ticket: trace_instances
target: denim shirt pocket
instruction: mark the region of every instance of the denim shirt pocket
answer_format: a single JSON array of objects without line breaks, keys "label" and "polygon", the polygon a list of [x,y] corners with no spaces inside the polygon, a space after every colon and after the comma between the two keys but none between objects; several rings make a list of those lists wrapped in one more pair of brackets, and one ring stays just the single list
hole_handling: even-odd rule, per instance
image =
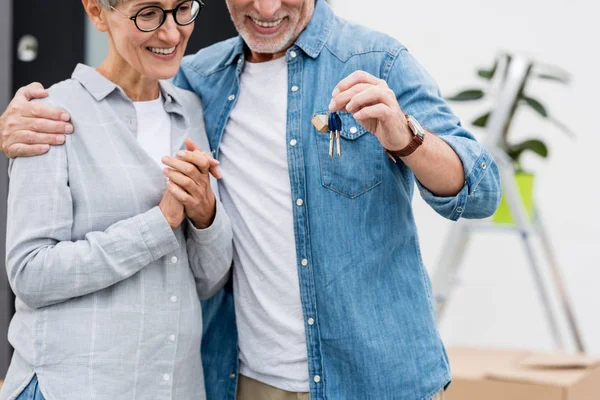
[{"label": "denim shirt pocket", "polygon": [[[362,127],[349,112],[339,112],[342,121],[341,142],[341,157],[337,153],[337,144],[334,140],[334,148],[333,157],[329,157],[330,133],[322,133],[314,129],[316,135],[320,167],[321,181],[323,186],[335,192],[352,199],[364,194],[381,183],[384,151],[377,138]],[[328,114],[327,111],[316,114]]]}]

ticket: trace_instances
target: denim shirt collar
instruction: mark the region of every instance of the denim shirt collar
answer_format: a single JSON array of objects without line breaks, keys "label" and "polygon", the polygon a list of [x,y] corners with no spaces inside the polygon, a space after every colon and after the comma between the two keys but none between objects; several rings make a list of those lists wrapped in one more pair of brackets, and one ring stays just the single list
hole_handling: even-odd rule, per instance
[{"label": "denim shirt collar", "polygon": [[312,58],[317,58],[325,45],[330,35],[333,26],[334,14],[330,7],[325,0],[314,0],[316,1],[314,13],[309,23],[296,42],[296,45],[303,50],[306,54]]},{"label": "denim shirt collar", "polygon": [[[330,35],[332,28],[334,18],[334,14],[330,7],[325,0],[315,0],[315,10],[307,26],[296,41],[296,45],[312,58],[317,58],[325,45]],[[247,47],[240,35],[232,51],[230,57],[226,60],[225,65],[230,65],[240,57],[242,58]]]},{"label": "denim shirt collar", "polygon": [[[72,74],[72,79],[76,80],[99,102],[116,90],[128,99],[124,92],[119,86],[102,75],[95,68],[82,64],[78,64]],[[159,83],[161,92],[165,100],[165,109],[169,112],[175,112],[182,115],[184,114],[182,102],[176,89],[171,82],[161,80]]]}]

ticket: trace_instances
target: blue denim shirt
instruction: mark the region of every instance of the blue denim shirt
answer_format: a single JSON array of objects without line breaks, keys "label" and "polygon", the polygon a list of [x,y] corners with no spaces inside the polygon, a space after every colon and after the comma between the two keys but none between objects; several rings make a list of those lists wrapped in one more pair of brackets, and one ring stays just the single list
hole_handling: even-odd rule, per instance
[{"label": "blue denim shirt", "polygon": [[[395,164],[386,156],[378,139],[363,128],[347,113],[342,113],[342,157],[329,157],[329,134],[318,133],[311,123],[313,115],[326,113],[333,89],[340,80],[359,68],[385,80],[394,91],[403,110],[412,115],[429,131],[438,135],[456,151],[464,165],[465,185],[455,197],[438,198],[417,183],[422,197],[439,214],[449,219],[487,217],[497,209],[501,193],[498,170],[490,154],[464,129],[443,100],[435,83],[402,45],[390,37],[336,17],[324,0],[317,0],[314,14],[308,26],[287,53],[289,87],[287,117],[287,140],[297,140],[296,146],[289,145],[287,153],[294,211],[293,217],[297,260],[309,259],[308,265],[297,264],[305,322],[313,318],[314,324],[305,323],[311,400],[429,399],[448,384],[451,378],[447,356],[437,330],[430,280],[422,262],[411,203],[415,181],[413,173],[404,163]],[[239,78],[245,62],[245,47],[239,36],[202,50],[198,54],[185,58],[174,83],[198,94],[202,98],[209,141],[217,159],[222,135],[239,90]],[[205,329],[202,352],[208,400],[235,399],[238,363],[237,340],[231,287],[227,287],[203,305]]]}]

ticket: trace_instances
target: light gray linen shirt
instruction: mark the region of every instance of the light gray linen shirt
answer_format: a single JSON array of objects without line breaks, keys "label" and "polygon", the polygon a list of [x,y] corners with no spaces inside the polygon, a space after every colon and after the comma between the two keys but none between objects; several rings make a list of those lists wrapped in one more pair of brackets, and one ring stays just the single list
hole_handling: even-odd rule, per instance
[{"label": "light gray linen shirt", "polygon": [[[67,136],[65,145],[53,147],[44,156],[16,159],[11,162],[7,236],[7,267],[10,284],[17,296],[16,313],[9,328],[9,339],[15,351],[0,399],[15,399],[36,373],[43,393],[48,400],[135,399],[205,399],[200,351],[202,328],[200,298],[209,297],[223,285],[229,275],[232,258],[232,237],[230,221],[218,201],[215,222],[206,230],[197,230],[187,219],[179,228],[171,229],[158,207],[165,190],[165,179],[161,169],[136,141],[136,114],[134,106],[121,89],[90,67],[78,65],[70,79],[53,86],[45,102],[70,111],[76,134]],[[184,138],[188,136],[208,152],[201,103],[197,96],[177,88],[168,82],[161,82],[160,86],[172,124],[172,156],[184,146]],[[212,189],[218,193],[215,180]]]}]

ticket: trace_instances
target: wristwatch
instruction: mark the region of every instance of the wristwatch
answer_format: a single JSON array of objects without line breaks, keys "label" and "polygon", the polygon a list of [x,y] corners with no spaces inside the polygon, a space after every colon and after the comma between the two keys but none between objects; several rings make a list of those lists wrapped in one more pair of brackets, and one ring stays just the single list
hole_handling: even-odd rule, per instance
[{"label": "wristwatch", "polygon": [[413,140],[406,146],[402,149],[396,151],[392,151],[385,149],[386,154],[396,163],[399,158],[408,156],[414,152],[423,142],[425,137],[425,131],[418,121],[414,117],[410,115],[406,114],[405,116],[409,127],[413,133]]}]

